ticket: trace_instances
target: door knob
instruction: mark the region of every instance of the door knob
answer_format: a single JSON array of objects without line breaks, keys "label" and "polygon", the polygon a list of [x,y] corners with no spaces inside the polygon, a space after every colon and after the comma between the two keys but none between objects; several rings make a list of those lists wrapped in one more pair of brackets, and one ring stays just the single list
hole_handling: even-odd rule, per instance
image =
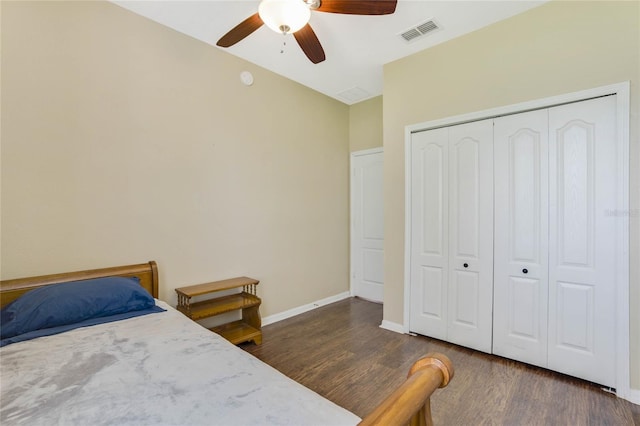
[{"label": "door knob", "polygon": [[528,268],[527,270],[526,268],[521,271],[525,274],[529,273],[528,272]]},{"label": "door knob", "polygon": [[466,268],[469,266],[468,263],[464,263],[463,265],[465,269]]}]

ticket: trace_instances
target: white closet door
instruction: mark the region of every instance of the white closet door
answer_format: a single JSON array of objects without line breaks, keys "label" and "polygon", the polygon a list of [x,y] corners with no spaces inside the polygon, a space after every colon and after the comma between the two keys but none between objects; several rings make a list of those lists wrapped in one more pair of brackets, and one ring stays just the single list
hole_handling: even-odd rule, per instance
[{"label": "white closet door", "polygon": [[549,325],[548,368],[608,386],[615,386],[615,311],[616,217],[609,212],[616,210],[616,200],[623,185],[617,181],[616,165],[619,148],[615,130],[616,118],[616,96],[610,96],[557,107],[549,109],[550,196]]},{"label": "white closet door", "polygon": [[448,340],[454,343],[491,353],[492,339],[493,251],[493,119],[449,127],[449,242],[448,305]]},{"label": "white closet door", "polygon": [[548,265],[548,110],[540,110],[497,118],[494,122],[495,236],[494,245],[494,318],[493,353],[543,367],[547,364]]},{"label": "white closet door", "polygon": [[412,232],[411,236],[410,319],[409,327],[411,331],[440,339],[447,340],[447,312],[448,228],[448,129],[444,128],[412,134],[411,157],[411,220]]}]

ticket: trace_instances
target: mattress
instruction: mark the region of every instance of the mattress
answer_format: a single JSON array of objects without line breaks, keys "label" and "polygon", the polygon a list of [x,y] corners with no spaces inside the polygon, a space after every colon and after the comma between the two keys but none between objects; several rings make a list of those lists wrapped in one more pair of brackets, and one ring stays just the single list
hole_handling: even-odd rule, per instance
[{"label": "mattress", "polygon": [[38,425],[326,425],[353,425],[361,421],[358,417],[291,379],[239,348],[187,318],[164,302],[155,303],[167,311],[77,329],[13,344],[0,348],[0,423],[7,425],[19,424]]}]

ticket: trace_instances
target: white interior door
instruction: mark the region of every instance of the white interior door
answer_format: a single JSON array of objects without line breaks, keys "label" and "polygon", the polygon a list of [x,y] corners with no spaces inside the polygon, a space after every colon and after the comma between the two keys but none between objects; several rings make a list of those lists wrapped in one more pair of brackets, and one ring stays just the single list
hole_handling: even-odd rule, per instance
[{"label": "white interior door", "polygon": [[615,386],[615,295],[617,220],[608,212],[615,211],[623,184],[617,181],[616,165],[620,154],[619,140],[616,136],[616,95],[555,107],[549,109],[550,229],[549,256],[549,334],[548,365],[551,369],[608,386]]},{"label": "white interior door", "polygon": [[448,264],[448,168],[448,128],[414,133],[411,140],[411,219],[412,233],[411,237],[410,302],[410,331],[435,338],[446,340],[447,336]]},{"label": "white interior door", "polygon": [[448,341],[490,353],[492,344],[493,262],[493,119],[449,127],[449,249],[448,300]]},{"label": "white interior door", "polygon": [[353,295],[369,300],[379,302],[383,301],[384,262],[383,249],[384,222],[383,213],[383,152],[379,150],[371,150],[352,154],[351,166],[352,170],[351,201],[352,227],[351,249],[352,281],[351,287]]},{"label": "white interior door", "polygon": [[493,353],[543,367],[547,366],[548,263],[548,111],[546,109],[501,117],[494,120],[494,189],[495,205],[494,260]]}]

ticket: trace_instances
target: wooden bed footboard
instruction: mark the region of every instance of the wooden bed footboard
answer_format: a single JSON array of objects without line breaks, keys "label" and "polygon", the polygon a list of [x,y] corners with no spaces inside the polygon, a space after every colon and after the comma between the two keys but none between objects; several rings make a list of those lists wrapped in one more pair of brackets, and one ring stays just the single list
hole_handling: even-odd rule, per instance
[{"label": "wooden bed footboard", "polygon": [[430,353],[414,363],[409,372],[407,380],[378,406],[375,410],[364,418],[358,425],[363,426],[403,426],[407,425],[416,426],[433,426],[433,421],[431,416],[430,397],[437,388],[445,387],[453,377],[454,371],[452,363],[445,355],[437,353]]}]

